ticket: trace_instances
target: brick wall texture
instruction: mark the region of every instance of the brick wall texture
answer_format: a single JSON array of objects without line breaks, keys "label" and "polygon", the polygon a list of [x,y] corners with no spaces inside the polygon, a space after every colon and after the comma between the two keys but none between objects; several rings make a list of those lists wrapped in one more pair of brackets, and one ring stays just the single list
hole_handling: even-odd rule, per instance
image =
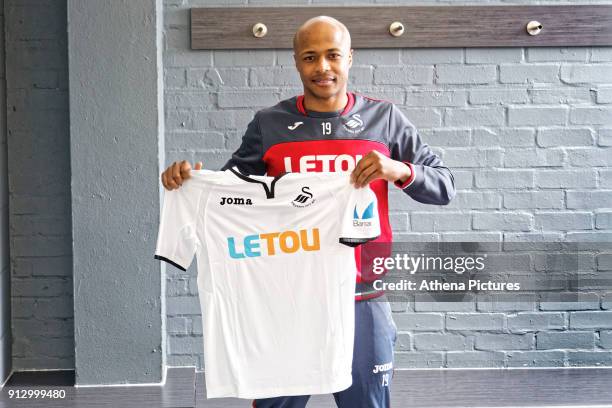
[{"label": "brick wall texture", "polygon": [[67,58],[66,1],[18,0],[4,0],[5,29],[8,172],[11,289],[11,304],[13,369],[74,368],[72,257],[70,194],[70,144],[67,88],[68,64]]}]

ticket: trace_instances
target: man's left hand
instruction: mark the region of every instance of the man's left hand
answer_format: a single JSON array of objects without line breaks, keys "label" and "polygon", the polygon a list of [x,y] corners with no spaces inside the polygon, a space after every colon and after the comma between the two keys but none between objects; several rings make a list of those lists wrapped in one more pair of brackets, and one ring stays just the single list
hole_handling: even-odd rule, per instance
[{"label": "man's left hand", "polygon": [[355,168],[351,174],[351,181],[357,189],[366,186],[372,181],[376,179],[384,179],[390,182],[394,182],[398,180],[405,182],[411,175],[411,171],[409,166],[402,162],[391,159],[376,150],[372,150],[357,163]]}]

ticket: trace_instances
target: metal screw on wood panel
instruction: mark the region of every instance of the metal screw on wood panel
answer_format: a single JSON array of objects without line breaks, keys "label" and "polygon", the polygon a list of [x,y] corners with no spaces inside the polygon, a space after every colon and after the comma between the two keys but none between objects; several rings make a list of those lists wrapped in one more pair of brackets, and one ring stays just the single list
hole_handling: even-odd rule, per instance
[{"label": "metal screw on wood panel", "polygon": [[398,21],[394,22],[390,25],[389,30],[390,34],[396,37],[397,37],[401,36],[404,32],[404,27],[402,23]]},{"label": "metal screw on wood panel", "polygon": [[262,23],[258,23],[253,26],[253,27],[252,31],[254,36],[258,38],[264,37],[267,33],[267,26]]},{"label": "metal screw on wood panel", "polygon": [[528,33],[529,34],[533,36],[539,34],[540,32],[543,28],[542,24],[537,21],[533,20],[535,21],[531,21],[528,23],[526,28]]}]

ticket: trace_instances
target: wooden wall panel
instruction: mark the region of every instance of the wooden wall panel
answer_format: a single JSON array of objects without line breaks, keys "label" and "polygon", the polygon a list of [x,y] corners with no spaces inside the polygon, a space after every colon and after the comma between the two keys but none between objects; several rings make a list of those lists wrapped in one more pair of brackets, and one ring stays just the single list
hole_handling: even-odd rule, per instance
[{"label": "wooden wall panel", "polygon": [[[562,6],[424,6],[418,7],[404,6],[316,7],[265,7],[191,8],[191,49],[238,49],[291,48],[294,32],[306,19],[319,15],[329,15],[342,21],[351,32],[353,48],[456,47],[573,46],[612,45],[612,6],[608,5]],[[525,26],[530,20],[537,20],[544,26],[540,35],[532,36],[527,34]],[[390,23],[397,20],[403,23],[406,30],[401,37],[390,36],[388,29]],[[268,27],[268,34],[262,38],[255,38],[252,33],[252,26],[260,21]]]}]

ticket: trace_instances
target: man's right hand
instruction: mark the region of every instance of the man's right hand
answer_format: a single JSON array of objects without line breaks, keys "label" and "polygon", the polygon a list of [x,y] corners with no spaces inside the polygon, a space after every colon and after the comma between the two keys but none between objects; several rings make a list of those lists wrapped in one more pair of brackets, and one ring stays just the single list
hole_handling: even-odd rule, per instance
[{"label": "man's right hand", "polygon": [[[185,160],[179,162],[175,162],[166,169],[161,175],[161,179],[162,183],[167,190],[171,190],[178,189],[186,179],[190,178],[191,164]],[[195,170],[202,170],[202,162],[197,162],[195,165]]]}]

